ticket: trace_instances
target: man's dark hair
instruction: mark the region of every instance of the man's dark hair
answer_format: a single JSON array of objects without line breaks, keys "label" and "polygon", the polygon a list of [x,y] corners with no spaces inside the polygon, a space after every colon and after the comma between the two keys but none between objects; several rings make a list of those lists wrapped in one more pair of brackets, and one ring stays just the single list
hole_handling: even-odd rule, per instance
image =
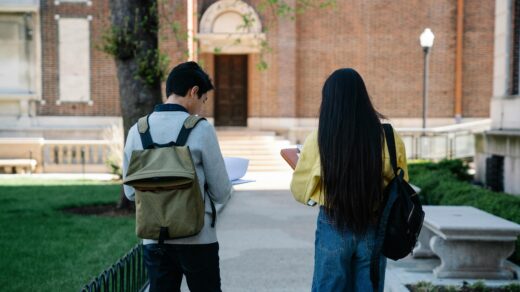
[{"label": "man's dark hair", "polygon": [[172,69],[166,81],[166,97],[168,97],[172,94],[179,96],[186,96],[188,90],[195,86],[200,87],[197,94],[200,99],[203,94],[215,88],[214,87],[208,75],[196,62],[191,61],[189,62],[181,63]]}]

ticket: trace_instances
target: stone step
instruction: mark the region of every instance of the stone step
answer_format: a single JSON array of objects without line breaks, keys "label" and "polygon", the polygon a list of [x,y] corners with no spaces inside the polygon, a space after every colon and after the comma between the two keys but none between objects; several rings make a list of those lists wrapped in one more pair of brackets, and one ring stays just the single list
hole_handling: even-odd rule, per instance
[{"label": "stone step", "polygon": [[227,138],[233,138],[245,136],[251,137],[268,138],[280,138],[280,136],[277,136],[275,132],[256,133],[254,132],[223,132],[217,131],[217,136]]},{"label": "stone step", "polygon": [[288,147],[291,143],[282,137],[276,136],[275,132],[268,132],[248,131],[232,129],[226,129],[222,130],[218,129],[217,132],[222,153],[226,157],[240,157],[250,160],[248,171],[259,172],[287,171],[291,169],[279,155],[281,149]]},{"label": "stone step", "polygon": [[286,164],[285,161],[275,160],[250,160],[250,165],[270,165],[277,166],[282,165],[282,166]]},{"label": "stone step", "polygon": [[258,154],[260,155],[252,154],[238,156],[226,155],[225,154],[222,156],[229,157],[236,157],[243,158],[251,160],[259,160],[263,161],[267,160],[278,161],[283,161],[280,155],[275,155],[271,153],[269,154],[264,155]]},{"label": "stone step", "polygon": [[288,171],[292,169],[288,166],[284,167],[280,166],[281,167],[263,166],[252,166],[248,168],[248,172],[271,172]]},{"label": "stone step", "polygon": [[[270,161],[274,162],[279,161],[284,161],[282,157],[279,154],[275,153],[268,153],[259,155],[255,155],[248,153],[237,153],[223,152],[223,156],[226,157],[235,157],[247,159],[251,161]],[[237,155],[228,155],[230,154],[239,154]]]},{"label": "stone step", "polygon": [[263,137],[262,138],[258,137],[251,137],[243,136],[245,137],[229,139],[230,138],[218,138],[219,144],[232,144],[236,143],[249,144],[263,144],[278,143],[286,141],[287,140],[282,140],[273,138]]},{"label": "stone step", "polygon": [[218,139],[219,143],[232,142],[250,142],[263,143],[267,143],[281,141],[287,141],[286,139],[278,137],[251,137],[246,136],[242,137],[236,137],[232,138],[224,137],[218,137]]},{"label": "stone step", "polygon": [[266,154],[264,153],[273,154],[277,154],[279,153],[281,149],[286,148],[283,146],[275,147],[261,146],[245,146],[237,145],[225,146],[221,145],[221,148],[222,152],[228,151],[229,152],[234,152],[245,153],[243,152],[254,154],[261,154],[259,153]]},{"label": "stone step", "polygon": [[276,154],[280,153],[280,150],[287,147],[288,146],[263,146],[255,145],[249,146],[231,145],[221,145],[220,149],[224,152],[226,152],[249,153],[253,155],[258,154]]},{"label": "stone step", "polygon": [[258,130],[247,128],[226,127],[225,127],[217,127],[215,128],[217,133],[232,134],[240,134],[257,135],[261,136],[276,135],[276,132],[267,130],[266,131]]},{"label": "stone step", "polygon": [[[288,141],[284,140],[262,141],[258,140],[249,140],[245,141],[243,140],[241,141],[237,140],[235,141],[219,141],[219,145],[233,146],[236,145],[249,146],[249,145],[253,146],[258,145],[256,146],[273,147],[286,147],[292,144]],[[248,138],[243,138],[246,139]]]}]

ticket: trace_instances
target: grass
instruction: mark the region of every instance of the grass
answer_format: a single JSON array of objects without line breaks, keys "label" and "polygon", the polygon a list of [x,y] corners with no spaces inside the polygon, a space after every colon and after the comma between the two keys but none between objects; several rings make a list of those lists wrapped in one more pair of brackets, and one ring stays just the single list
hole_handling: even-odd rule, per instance
[{"label": "grass", "polygon": [[137,242],[134,231],[134,221],[132,217],[118,217],[82,216],[65,213],[59,210],[66,207],[117,202],[119,196],[120,184],[114,183],[83,181],[51,181],[19,179],[15,180],[1,179],[0,187],[0,291],[78,291],[94,277],[114,263],[131,249]]}]

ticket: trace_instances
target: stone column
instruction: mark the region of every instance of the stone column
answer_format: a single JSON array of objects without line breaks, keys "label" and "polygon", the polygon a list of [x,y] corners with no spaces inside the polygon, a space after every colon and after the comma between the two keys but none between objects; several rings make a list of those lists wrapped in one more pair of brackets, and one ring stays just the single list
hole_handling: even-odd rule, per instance
[{"label": "stone column", "polygon": [[496,0],[495,17],[494,63],[493,82],[493,95],[491,103],[491,107],[492,129],[500,130],[505,129],[512,130],[510,129],[520,130],[520,118],[518,114],[520,107],[520,98],[511,95],[513,72],[512,65],[514,42],[514,20],[513,22],[514,6],[512,0]]},{"label": "stone column", "polygon": [[512,0],[497,0],[495,6],[495,31],[494,54],[493,90],[493,97],[503,97],[508,95],[510,80],[510,66],[511,54],[512,32]]}]

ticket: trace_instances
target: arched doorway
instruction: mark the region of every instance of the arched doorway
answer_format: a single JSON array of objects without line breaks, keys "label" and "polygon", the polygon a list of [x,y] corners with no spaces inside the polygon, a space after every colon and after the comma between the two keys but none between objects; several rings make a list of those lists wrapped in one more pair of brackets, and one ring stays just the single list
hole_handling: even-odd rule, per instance
[{"label": "arched doorway", "polygon": [[247,84],[247,55],[215,55],[214,59],[215,77],[215,95],[214,110],[215,126],[247,126],[247,103],[248,99]]},{"label": "arched doorway", "polygon": [[204,12],[199,25],[200,30],[197,36],[200,45],[199,52],[205,54],[210,54],[215,82],[214,115],[216,126],[247,126],[249,93],[248,86],[251,76],[249,76],[250,68],[249,55],[261,53],[261,44],[265,39],[259,16],[251,6],[240,0],[222,0],[213,4]]}]

